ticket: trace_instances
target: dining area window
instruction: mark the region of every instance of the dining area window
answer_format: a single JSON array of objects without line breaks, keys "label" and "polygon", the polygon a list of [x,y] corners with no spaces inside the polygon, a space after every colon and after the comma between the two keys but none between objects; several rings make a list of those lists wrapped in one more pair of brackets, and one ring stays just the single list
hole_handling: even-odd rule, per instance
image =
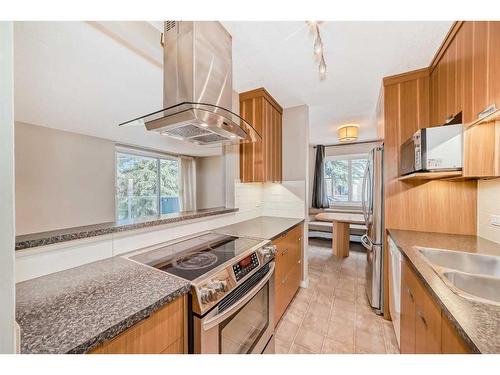
[{"label": "dining area window", "polygon": [[356,206],[361,205],[362,195],[362,188],[363,178],[368,160],[368,155],[363,154],[356,155],[329,157],[325,160],[325,165],[324,170],[327,196],[330,207],[346,205]]}]

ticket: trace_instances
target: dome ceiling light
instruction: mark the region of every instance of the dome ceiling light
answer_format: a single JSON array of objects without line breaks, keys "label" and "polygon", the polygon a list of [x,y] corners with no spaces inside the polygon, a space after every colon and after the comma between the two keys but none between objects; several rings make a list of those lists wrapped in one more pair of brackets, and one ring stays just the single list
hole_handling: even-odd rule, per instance
[{"label": "dome ceiling light", "polygon": [[358,135],[359,125],[355,124],[347,124],[341,126],[337,128],[338,134],[338,140],[342,143],[354,142],[358,139]]}]

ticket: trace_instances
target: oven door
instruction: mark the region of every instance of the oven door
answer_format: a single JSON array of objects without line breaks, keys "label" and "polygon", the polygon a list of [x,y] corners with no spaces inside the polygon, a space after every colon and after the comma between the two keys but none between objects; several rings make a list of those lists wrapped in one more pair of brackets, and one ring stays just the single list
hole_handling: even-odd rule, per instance
[{"label": "oven door", "polygon": [[256,354],[274,352],[274,340],[272,340],[274,331],[274,260],[259,272],[255,273],[256,277],[250,278],[219,303],[217,307],[201,318],[194,315],[193,319],[194,353],[231,354]]}]

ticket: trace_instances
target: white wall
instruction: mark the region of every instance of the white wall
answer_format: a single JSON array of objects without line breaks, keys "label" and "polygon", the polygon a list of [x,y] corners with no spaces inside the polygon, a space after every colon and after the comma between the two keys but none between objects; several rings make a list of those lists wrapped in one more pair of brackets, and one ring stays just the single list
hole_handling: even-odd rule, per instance
[{"label": "white wall", "polygon": [[479,236],[495,242],[500,243],[500,227],[490,225],[490,215],[500,215],[500,179],[495,179],[491,180],[478,180],[477,201],[477,235]]},{"label": "white wall", "polygon": [[261,216],[263,203],[263,184],[246,184],[236,183],[234,188],[235,194],[235,200],[234,205],[239,208],[239,212],[229,214],[198,219],[183,223],[155,227],[80,240],[16,251],[16,282],[22,281],[67,269],[144,247],[153,245],[203,231],[212,229]]},{"label": "white wall", "polygon": [[15,148],[16,208],[16,235],[115,221],[115,146],[113,142],[99,138],[38,126],[16,122]]},{"label": "white wall", "polygon": [[0,22],[0,146],[0,269],[0,353],[15,353],[15,347],[14,339],[15,313],[14,257],[14,238],[15,234],[14,219],[14,132],[13,105],[13,27],[12,22]]},{"label": "white wall", "polygon": [[[264,204],[264,212],[269,215],[278,216],[298,217],[303,218],[307,217],[309,189],[308,179],[309,171],[309,108],[306,104],[298,106],[284,109],[283,114],[282,144],[283,176],[283,181],[281,185],[272,184],[265,187]],[[302,236],[304,248],[302,282],[302,286],[308,286],[308,224],[306,219]]]},{"label": "white wall", "polygon": [[224,187],[223,156],[211,156],[209,157],[200,157],[196,158],[196,190],[197,208],[202,209],[207,208],[220,207],[225,205]]}]

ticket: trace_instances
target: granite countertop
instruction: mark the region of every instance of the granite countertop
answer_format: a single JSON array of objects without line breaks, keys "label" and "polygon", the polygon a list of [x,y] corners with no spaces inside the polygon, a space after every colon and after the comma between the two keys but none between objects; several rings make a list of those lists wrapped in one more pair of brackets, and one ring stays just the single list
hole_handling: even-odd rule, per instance
[{"label": "granite countertop", "polygon": [[228,208],[220,207],[218,208],[204,209],[193,211],[188,211],[172,214],[162,215],[134,220],[126,220],[114,222],[110,222],[84,226],[31,234],[16,236],[15,250],[19,250],[69,241],[87,238],[114,233],[168,224],[210,216],[237,212],[238,208]]},{"label": "granite countertop", "polygon": [[[120,256],[110,258],[18,283],[16,287],[16,319],[21,328],[21,353],[85,353],[101,343],[114,337],[136,323],[146,318],[165,304],[190,291],[190,282],[185,280]],[[304,220],[273,217],[260,217],[213,230],[225,234],[272,240]]]},{"label": "granite countertop", "polygon": [[125,330],[134,324],[144,319],[164,305],[189,291],[190,283],[180,278],[117,256],[16,284],[16,319],[21,328],[21,353],[84,353]]},{"label": "granite countertop", "polygon": [[400,230],[388,229],[389,235],[404,255],[411,263],[417,274],[441,307],[446,315],[473,352],[486,353],[500,353],[500,307],[492,304],[476,302],[458,295],[451,290],[417,251],[415,246],[454,250],[475,253],[500,256],[500,245],[477,236],[465,235],[458,235]]},{"label": "granite countertop", "polygon": [[252,237],[252,238],[273,240],[289,229],[303,222],[305,219],[293,218],[287,218],[266,216],[262,216],[254,219],[248,220],[216,229],[217,232],[230,235]]}]

